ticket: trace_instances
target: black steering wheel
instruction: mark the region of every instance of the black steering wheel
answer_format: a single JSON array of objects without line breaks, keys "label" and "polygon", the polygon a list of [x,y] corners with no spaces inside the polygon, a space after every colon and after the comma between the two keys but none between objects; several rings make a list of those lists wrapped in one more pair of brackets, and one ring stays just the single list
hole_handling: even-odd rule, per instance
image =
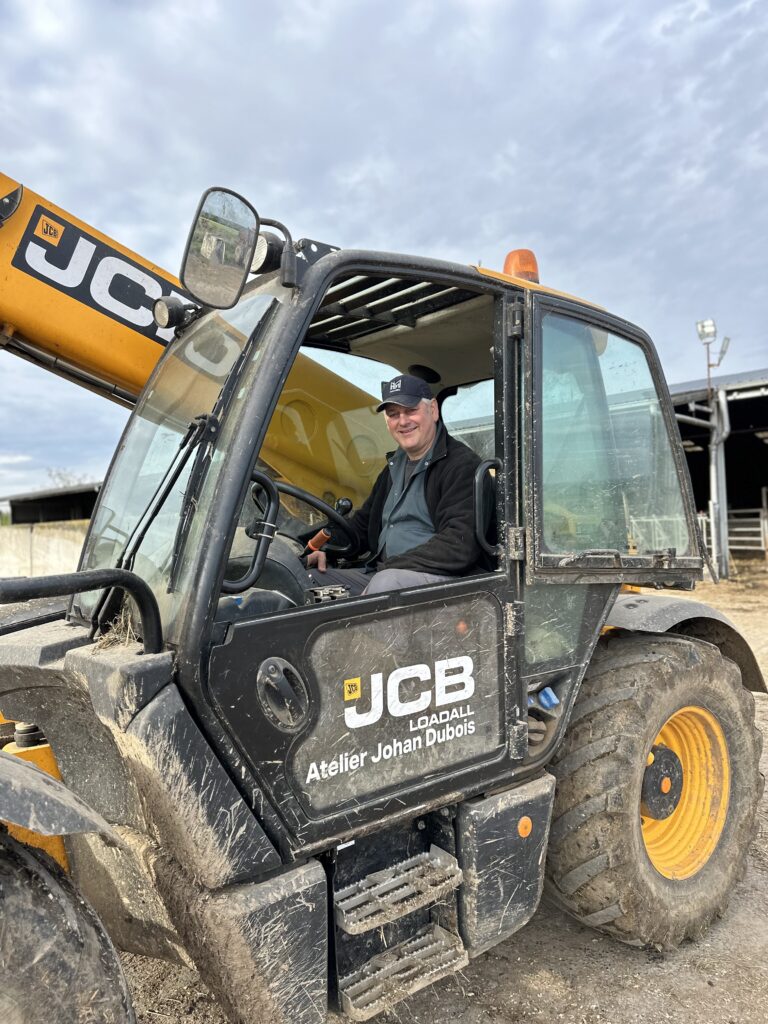
[{"label": "black steering wheel", "polygon": [[344,533],[348,542],[346,546],[340,546],[334,545],[334,552],[338,554],[343,555],[350,551],[356,543],[356,537],[348,520],[341,515],[330,505],[310,492],[290,484],[275,481],[275,487],[280,494],[286,494],[299,500],[311,506],[327,518],[333,525]]},{"label": "black steering wheel", "polygon": [[261,521],[254,524],[254,532],[248,534],[257,541],[249,570],[244,576],[237,580],[222,580],[222,593],[233,594],[241,593],[253,586],[262,572],[269,547],[276,533],[280,492],[294,497],[315,508],[346,535],[348,542],[347,546],[334,548],[338,553],[343,554],[351,550],[357,540],[348,521],[329,505],[309,492],[289,484],[274,481],[261,471],[255,470],[250,477],[255,485],[254,496],[257,488],[263,490],[267,498],[267,508]]}]

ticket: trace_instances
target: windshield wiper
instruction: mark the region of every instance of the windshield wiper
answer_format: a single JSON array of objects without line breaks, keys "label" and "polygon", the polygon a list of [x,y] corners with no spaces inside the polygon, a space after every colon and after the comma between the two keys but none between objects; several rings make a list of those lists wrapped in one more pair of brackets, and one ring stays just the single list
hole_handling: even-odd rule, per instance
[{"label": "windshield wiper", "polygon": [[180,511],[175,535],[170,557],[170,566],[167,589],[169,594],[175,589],[179,564],[179,555],[185,542],[188,530],[193,518],[201,483],[204,478],[203,468],[208,463],[204,456],[204,450],[201,448],[190,473],[185,491],[183,504]]},{"label": "windshield wiper", "polygon": [[[116,568],[132,570],[136,554],[149,529],[168,497],[187,463],[192,452],[201,442],[212,440],[218,435],[219,423],[214,414],[203,414],[194,418],[189,424],[169,465],[132,530],[128,535],[124,546],[116,561]],[[120,589],[112,587],[104,590],[96,604],[91,619],[94,630],[101,629],[118,614],[122,598]]]},{"label": "windshield wiper", "polygon": [[[171,593],[175,588],[180,564],[179,556],[183,548],[192,519],[204,474],[206,463],[201,450],[191,471],[184,497],[170,558],[170,565],[167,592]],[[216,424],[216,433],[218,429],[218,417],[227,406],[240,380],[240,376],[255,342],[255,330],[232,367],[215,403],[210,417]]]},{"label": "windshield wiper", "polygon": [[212,440],[218,435],[219,423],[214,414],[204,414],[194,418],[190,423],[171,462],[148,503],[136,522],[117,561],[117,568],[132,569],[136,553],[154,520],[170,494],[196,446],[202,442]]},{"label": "windshield wiper", "polygon": [[618,549],[598,549],[585,549],[558,560],[558,567],[566,567],[577,564],[584,564],[596,568],[622,568],[624,564],[623,556]]},{"label": "windshield wiper", "polygon": [[643,551],[642,555],[630,555],[626,553],[622,553],[617,549],[596,549],[587,549],[565,556],[557,561],[558,567],[566,567],[581,564],[588,568],[602,569],[619,568],[642,568],[646,565],[656,568],[674,568],[677,563],[677,553],[675,548]]}]

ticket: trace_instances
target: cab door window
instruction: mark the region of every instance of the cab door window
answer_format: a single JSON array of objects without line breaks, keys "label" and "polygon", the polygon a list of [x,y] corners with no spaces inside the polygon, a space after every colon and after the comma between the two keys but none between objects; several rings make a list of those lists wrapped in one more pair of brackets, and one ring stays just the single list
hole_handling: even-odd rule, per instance
[{"label": "cab door window", "polygon": [[562,565],[564,556],[577,562],[582,555],[599,552],[627,562],[673,548],[676,557],[692,553],[689,522],[683,498],[681,478],[673,454],[668,429],[645,352],[639,344],[602,328],[554,312],[545,312],[541,320],[540,413],[535,473],[540,482],[539,517],[539,552],[541,564]]}]

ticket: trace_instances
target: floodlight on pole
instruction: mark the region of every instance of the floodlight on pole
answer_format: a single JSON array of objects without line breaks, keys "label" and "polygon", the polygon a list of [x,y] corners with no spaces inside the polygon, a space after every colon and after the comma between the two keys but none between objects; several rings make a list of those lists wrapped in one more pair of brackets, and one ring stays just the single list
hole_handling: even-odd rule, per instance
[{"label": "floodlight on pole", "polygon": [[697,332],[700,340],[705,346],[713,343],[717,336],[717,328],[714,320],[712,318],[696,322],[696,326]]},{"label": "floodlight on pole", "polygon": [[698,336],[706,350],[707,376],[707,385],[708,399],[711,400],[711,369],[713,365],[711,359],[710,349],[717,336],[717,328],[714,319],[710,318],[696,322],[696,327]]},{"label": "floodlight on pole", "polygon": [[713,318],[696,322],[696,328],[699,339],[706,349],[707,375],[708,412],[710,419],[709,463],[710,489],[709,509],[712,552],[720,577],[727,579],[729,574],[728,555],[729,538],[728,533],[727,504],[724,446],[730,432],[726,393],[721,389],[713,394],[710,369],[719,367],[730,343],[729,336],[723,339],[716,361],[712,362],[711,349],[717,338],[717,327]]},{"label": "floodlight on pole", "polygon": [[728,349],[730,342],[730,337],[725,337],[715,361],[711,359],[711,346],[717,339],[717,327],[714,319],[709,318],[696,322],[696,326],[698,337],[706,349],[707,357],[707,385],[708,393],[711,399],[711,369],[719,367]]}]

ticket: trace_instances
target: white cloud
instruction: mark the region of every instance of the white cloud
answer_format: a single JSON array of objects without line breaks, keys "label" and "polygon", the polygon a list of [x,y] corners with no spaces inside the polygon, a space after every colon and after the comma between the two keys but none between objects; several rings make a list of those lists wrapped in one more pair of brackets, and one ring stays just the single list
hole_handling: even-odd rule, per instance
[{"label": "white cloud", "polygon": [[65,50],[75,42],[78,34],[82,29],[81,12],[77,4],[63,4],[54,0],[37,0],[33,3],[29,3],[24,0],[10,0],[10,7],[20,22],[19,28],[21,36],[32,52],[38,46],[44,47],[40,56],[61,50]]},{"label": "white cloud", "polygon": [[[638,321],[656,337],[671,378],[687,377],[701,355],[693,323],[711,314],[735,340],[723,369],[734,370],[768,364],[761,323],[765,306],[764,239],[768,234],[768,92],[768,12],[764,4],[654,1],[635,7],[606,0],[544,0],[534,5],[497,0],[286,0],[282,3],[147,1],[132,3],[14,1],[6,5],[0,51],[1,170],[163,266],[175,272],[198,194],[209,184],[227,184],[248,194],[262,214],[284,220],[294,233],[338,244],[409,251],[498,267],[510,247],[534,247],[546,282],[582,294]],[[29,452],[33,461],[17,468],[44,474],[46,464],[79,470],[97,434],[104,466],[125,417],[121,411],[37,371],[0,352],[3,393],[15,396],[0,412],[3,452]]]}]

